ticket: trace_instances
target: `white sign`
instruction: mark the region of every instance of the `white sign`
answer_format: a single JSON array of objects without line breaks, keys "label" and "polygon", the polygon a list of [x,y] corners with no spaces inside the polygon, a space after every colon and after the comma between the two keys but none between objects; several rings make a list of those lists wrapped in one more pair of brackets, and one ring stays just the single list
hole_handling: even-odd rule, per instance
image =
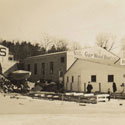
[{"label": "white sign", "polygon": [[8,48],[2,45],[0,45],[0,61],[2,62],[8,60],[8,52],[9,54]]},{"label": "white sign", "polygon": [[2,47],[0,47],[0,56],[6,56],[7,55],[6,48]]},{"label": "white sign", "polygon": [[108,59],[106,60],[113,59],[114,59],[114,55],[113,55],[105,50],[101,49],[103,48],[100,49],[100,47],[96,47],[94,48],[90,48],[83,50],[76,50],[74,53],[74,54],[76,57],[80,57],[83,58],[81,57],[91,58],[104,59]]},{"label": "white sign", "polygon": [[74,54],[76,58],[87,59],[91,60],[92,58],[93,62],[95,59],[97,63],[98,62],[112,63],[112,64],[119,59],[118,57],[111,53],[106,50],[102,49],[104,48],[98,47],[92,47],[94,48],[89,48],[82,50],[78,50],[74,51]]},{"label": "white sign", "polygon": [[85,51],[84,54],[85,57],[91,58],[104,59],[112,59],[114,58],[105,54],[104,55],[96,52],[94,53],[90,53],[92,52]]}]

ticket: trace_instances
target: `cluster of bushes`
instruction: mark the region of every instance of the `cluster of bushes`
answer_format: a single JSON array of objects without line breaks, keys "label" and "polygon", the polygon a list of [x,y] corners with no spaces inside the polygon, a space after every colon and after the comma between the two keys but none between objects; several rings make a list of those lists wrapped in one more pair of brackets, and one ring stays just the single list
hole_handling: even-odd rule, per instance
[{"label": "cluster of bushes", "polygon": [[[22,93],[26,93],[30,90],[28,85],[28,81],[24,80],[18,80],[20,81],[14,80],[9,79],[11,80],[9,80],[2,75],[0,75],[0,91],[4,93],[9,93],[13,92]],[[59,92],[63,92],[63,86],[60,84],[58,84],[54,82],[43,82],[37,81],[32,89],[34,91],[46,91]]]},{"label": "cluster of bushes", "polygon": [[14,90],[14,85],[10,82],[12,81],[10,81],[4,77],[5,76],[0,75],[0,91],[6,93],[15,91]]},{"label": "cluster of bushes", "polygon": [[0,75],[0,91],[4,93],[16,92],[20,93],[24,93],[28,92],[29,87],[27,83],[27,81],[23,81],[22,79],[22,81],[10,80],[9,80],[2,75]]},{"label": "cluster of bushes", "polygon": [[58,83],[52,82],[46,82],[48,81],[45,82],[37,81],[35,84],[34,88],[31,90],[38,91],[45,91],[58,92],[62,92],[63,90],[63,85]]}]

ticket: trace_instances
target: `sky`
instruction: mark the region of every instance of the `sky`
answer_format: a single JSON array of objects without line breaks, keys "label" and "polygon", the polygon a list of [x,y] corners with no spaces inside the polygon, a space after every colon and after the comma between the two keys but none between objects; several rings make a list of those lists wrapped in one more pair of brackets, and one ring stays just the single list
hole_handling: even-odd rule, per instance
[{"label": "sky", "polygon": [[42,33],[48,33],[49,35],[57,37],[66,39],[70,41],[76,41],[83,45],[93,45],[96,39],[97,34],[101,32],[106,32],[111,33],[117,36],[117,41],[118,41],[123,37],[125,37],[125,0],[0,0],[0,39],[13,40],[24,40],[33,42],[37,42],[41,41]]}]

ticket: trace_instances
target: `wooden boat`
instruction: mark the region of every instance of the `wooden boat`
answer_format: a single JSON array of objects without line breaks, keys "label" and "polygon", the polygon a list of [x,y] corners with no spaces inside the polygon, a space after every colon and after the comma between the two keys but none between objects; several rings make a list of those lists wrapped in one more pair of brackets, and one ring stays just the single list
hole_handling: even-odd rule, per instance
[{"label": "wooden boat", "polygon": [[17,80],[22,80],[27,79],[31,76],[31,72],[30,71],[20,70],[15,70],[17,71],[13,71],[10,76],[11,76],[12,79]]}]

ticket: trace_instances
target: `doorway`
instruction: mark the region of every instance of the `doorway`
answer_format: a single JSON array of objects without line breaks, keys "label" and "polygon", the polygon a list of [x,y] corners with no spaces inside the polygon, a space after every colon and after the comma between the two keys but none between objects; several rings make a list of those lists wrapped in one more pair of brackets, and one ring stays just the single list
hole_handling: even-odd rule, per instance
[{"label": "doorway", "polygon": [[77,87],[78,92],[82,91],[81,90],[81,85],[80,87],[81,83],[81,76],[79,74],[78,78],[78,82]]}]

